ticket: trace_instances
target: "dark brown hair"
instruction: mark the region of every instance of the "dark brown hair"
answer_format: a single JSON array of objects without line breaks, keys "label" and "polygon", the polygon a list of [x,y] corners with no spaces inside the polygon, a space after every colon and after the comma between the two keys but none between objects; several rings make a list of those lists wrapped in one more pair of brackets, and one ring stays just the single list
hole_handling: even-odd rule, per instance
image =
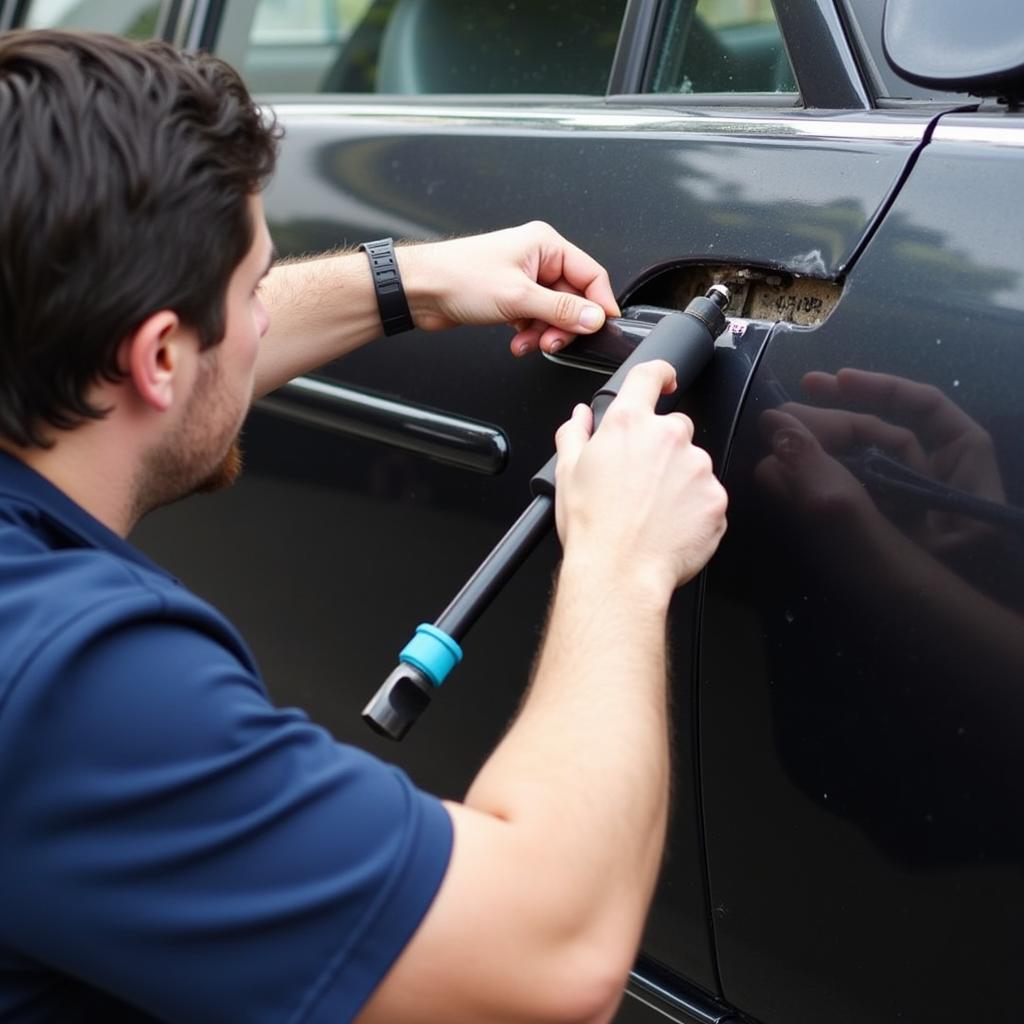
[{"label": "dark brown hair", "polygon": [[160,42],[135,43],[113,36],[38,30],[0,35],[0,436],[21,446],[46,444],[46,424],[63,430],[104,414],[86,400],[90,386],[102,377],[118,380],[117,349],[151,313],[169,308],[198,333],[203,348],[221,341],[225,328],[225,298],[229,279],[251,245],[254,230],[247,202],[273,172],[279,129],[264,120],[236,72],[214,56],[183,54]]}]

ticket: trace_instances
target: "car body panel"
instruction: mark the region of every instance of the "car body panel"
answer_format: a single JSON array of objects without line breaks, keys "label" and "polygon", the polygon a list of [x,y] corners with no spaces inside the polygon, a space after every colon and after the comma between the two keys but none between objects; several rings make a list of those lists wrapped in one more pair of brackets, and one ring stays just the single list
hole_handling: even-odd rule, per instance
[{"label": "car body panel", "polygon": [[[1024,118],[994,114],[943,118],[886,218],[855,268],[832,318],[814,330],[780,328],[765,351],[743,411],[725,481],[731,496],[730,532],[710,570],[702,627],[700,679],[701,769],[716,944],[725,998],[763,1022],[1017,1021],[1024,995],[1019,959],[1024,890],[1019,868],[1024,839],[1019,813],[1024,775],[1020,742],[1020,684],[1024,676],[1024,478],[1019,391],[1024,372],[1021,176]],[[889,374],[936,389],[925,398],[954,437],[967,416],[975,425],[948,448],[917,414],[911,393],[895,397],[881,417],[914,433],[927,453],[952,459],[947,482],[1001,506],[996,522],[955,514],[940,499],[897,488],[867,492],[878,516],[852,515],[836,462],[818,471],[818,484],[778,494],[765,474],[771,451],[762,414],[782,401],[813,402],[801,382],[809,371],[835,372],[845,366]],[[834,448],[836,456],[855,457],[862,444]],[[839,406],[876,415],[876,408],[850,403]]]}]

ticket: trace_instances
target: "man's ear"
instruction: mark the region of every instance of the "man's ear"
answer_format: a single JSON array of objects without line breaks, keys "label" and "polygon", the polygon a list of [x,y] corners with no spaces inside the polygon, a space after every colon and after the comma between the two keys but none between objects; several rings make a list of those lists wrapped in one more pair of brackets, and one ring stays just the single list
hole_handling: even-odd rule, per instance
[{"label": "man's ear", "polygon": [[177,314],[169,310],[161,310],[148,317],[123,344],[120,361],[141,401],[159,411],[165,411],[172,405],[176,393],[187,387],[186,375],[191,373],[190,366],[195,357],[196,345],[194,333],[183,327]]}]

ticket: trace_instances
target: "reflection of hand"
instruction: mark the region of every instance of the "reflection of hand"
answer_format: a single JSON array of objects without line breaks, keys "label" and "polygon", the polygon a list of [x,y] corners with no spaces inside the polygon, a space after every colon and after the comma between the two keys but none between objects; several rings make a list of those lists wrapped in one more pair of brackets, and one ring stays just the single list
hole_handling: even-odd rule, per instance
[{"label": "reflection of hand", "polygon": [[401,247],[398,258],[415,325],[428,330],[442,329],[459,324],[491,324],[507,322],[517,330],[510,347],[516,356],[541,348],[552,352],[577,334],[590,334],[603,325],[606,315],[620,315],[606,272],[598,263],[543,222],[535,222],[483,235],[424,245]]},{"label": "reflection of hand", "polygon": [[[802,381],[805,392],[819,404],[813,406],[787,402],[779,411],[797,419],[812,433],[825,451],[838,458],[874,446],[937,482],[991,502],[1006,503],[991,436],[936,387],[894,376],[846,368],[836,374],[809,372]],[[978,521],[943,509],[930,509],[907,531],[927,549],[938,553],[976,543],[992,534],[991,528]]]},{"label": "reflection of hand", "polygon": [[991,535],[992,527],[949,514],[930,513],[923,529],[932,550],[883,515],[863,484],[835,456],[868,444],[884,449],[914,468],[986,500],[1005,502],[990,438],[977,424],[935,389],[895,377],[843,369],[837,374],[812,373],[803,379],[806,390],[820,400],[847,401],[903,421],[900,427],[868,412],[813,408],[793,403],[762,413],[761,424],[772,450],[754,469],[755,480],[789,513],[799,519],[801,532],[815,548],[813,562],[877,616],[883,601],[896,610],[892,621],[906,622],[908,607],[914,607],[916,620],[926,624],[931,656],[941,665],[967,665],[991,685],[1011,685],[999,707],[1019,707],[1019,681],[1024,670],[1024,635],[1020,614],[972,586],[936,552]]},{"label": "reflection of hand", "polygon": [[578,559],[596,579],[636,580],[658,601],[667,601],[675,587],[690,580],[712,556],[725,530],[726,493],[713,474],[710,456],[692,443],[693,423],[683,414],[656,415],[654,409],[659,396],[675,390],[675,373],[667,363],[657,360],[637,365],[626,378],[595,434],[590,439],[590,409],[580,405],[558,432],[556,513],[567,561]]},{"label": "reflection of hand", "polygon": [[[768,410],[761,415],[761,426],[771,443],[771,454],[760,461],[755,470],[755,479],[776,500],[803,520],[818,524],[828,537],[841,537],[851,550],[858,549],[858,558],[877,553],[873,550],[884,519],[863,486],[846,467],[827,453],[810,427],[792,411]],[[792,402],[783,408],[792,409]]]}]

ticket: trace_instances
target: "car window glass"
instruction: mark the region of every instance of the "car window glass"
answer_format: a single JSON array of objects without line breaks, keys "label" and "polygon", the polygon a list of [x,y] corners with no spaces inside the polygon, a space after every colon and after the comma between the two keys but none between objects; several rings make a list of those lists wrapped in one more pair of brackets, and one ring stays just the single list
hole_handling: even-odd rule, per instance
[{"label": "car window glass", "polygon": [[74,29],[108,32],[136,39],[151,38],[155,33],[160,5],[159,0],[118,0],[117,4],[107,0],[33,0],[28,5],[21,24],[27,28],[51,28]]},{"label": "car window glass", "polygon": [[627,0],[501,0],[484,3],[479,0],[258,0],[249,4],[244,22],[237,15],[246,5],[229,6],[216,51],[240,68],[250,88],[256,93],[367,92],[410,95],[435,94],[565,93],[601,95],[605,92]]},{"label": "car window glass", "polygon": [[668,12],[660,49],[656,56],[649,91],[660,93],[690,94],[695,93],[794,93],[797,86],[770,0],[697,0],[675,0]]}]

